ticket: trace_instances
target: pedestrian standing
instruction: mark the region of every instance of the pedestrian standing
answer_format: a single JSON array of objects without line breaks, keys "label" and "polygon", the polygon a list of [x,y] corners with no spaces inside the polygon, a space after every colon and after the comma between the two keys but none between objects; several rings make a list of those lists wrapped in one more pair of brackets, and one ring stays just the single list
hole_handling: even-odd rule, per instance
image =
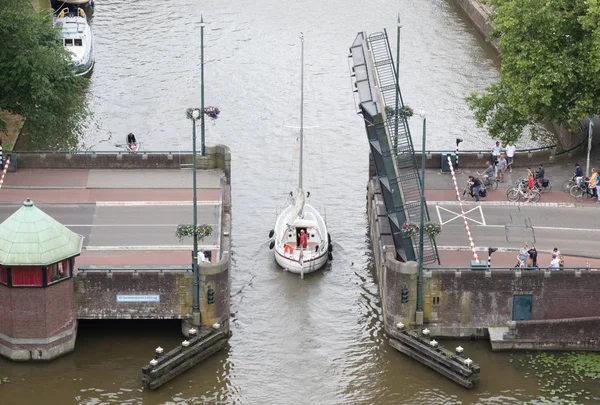
[{"label": "pedestrian standing", "polygon": [[518,257],[518,261],[516,267],[521,267],[519,268],[525,267],[525,265],[528,255],[527,250],[528,252],[528,247],[527,243],[524,243],[522,248],[520,249]]},{"label": "pedestrian standing", "polygon": [[589,180],[589,187],[592,188],[592,193],[598,198],[597,204],[599,200],[600,202],[600,197],[598,193],[599,176],[595,168],[591,168],[591,176]]},{"label": "pedestrian standing", "polygon": [[561,256],[561,252],[559,251],[557,247],[555,247],[552,252],[552,256],[553,258]]},{"label": "pedestrian standing", "polygon": [[535,185],[535,182],[534,177],[530,169],[528,168],[527,190],[527,202],[530,202],[531,198],[531,194],[533,189]]},{"label": "pedestrian standing", "polygon": [[491,151],[491,162],[495,165],[498,158],[498,156],[502,151],[502,147],[499,141],[495,141],[497,142],[492,146]]},{"label": "pedestrian standing", "polygon": [[496,163],[497,176],[496,176],[499,181],[503,183],[504,181],[504,173],[507,166],[507,162],[504,158],[502,154],[499,154],[497,164]]},{"label": "pedestrian standing", "polygon": [[512,166],[514,162],[514,156],[516,151],[516,147],[514,146],[512,142],[509,142],[506,147],[507,165],[508,169],[509,167],[510,172],[512,172]]},{"label": "pedestrian standing", "polygon": [[560,258],[557,256],[556,256],[551,260],[549,268],[554,271],[559,270],[560,268]]},{"label": "pedestrian standing", "polygon": [[526,253],[528,253],[527,266],[530,267],[537,267],[537,256],[538,254],[536,249],[535,246],[532,246],[530,250]]}]

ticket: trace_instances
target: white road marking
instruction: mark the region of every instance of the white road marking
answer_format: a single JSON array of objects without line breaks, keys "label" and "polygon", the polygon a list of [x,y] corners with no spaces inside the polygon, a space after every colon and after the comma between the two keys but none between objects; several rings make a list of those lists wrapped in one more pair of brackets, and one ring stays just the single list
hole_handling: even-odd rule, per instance
[{"label": "white road marking", "polygon": [[[184,251],[193,249],[193,245],[143,245],[141,246],[85,246],[81,249],[91,251]],[[212,250],[219,249],[219,245],[199,245],[198,249]]]},{"label": "white road marking", "polygon": [[[174,227],[176,228],[178,224],[174,223],[169,224],[69,224],[63,225],[69,227]],[[209,223],[208,224],[212,225],[214,224]],[[217,226],[214,225],[213,228]]]},{"label": "white road marking", "polygon": [[[543,202],[531,203],[521,202],[499,201],[488,201],[482,202],[466,201],[462,201],[463,205],[477,205],[481,204],[481,206],[513,206],[536,207],[572,207],[581,206],[581,204],[569,203],[559,203]],[[459,201],[427,201],[427,205],[459,205]]]},{"label": "white road marking", "polygon": [[[557,227],[553,227],[537,226],[533,225],[532,228],[535,230],[550,230],[563,231],[586,232],[600,232],[600,228],[575,228]],[[505,228],[505,225],[500,225],[488,224],[479,226],[482,227]],[[515,226],[515,224],[506,224],[510,226]]]},{"label": "white road marking", "polygon": [[[464,215],[458,211],[458,213],[440,206],[436,204],[436,209],[438,216],[439,221],[442,226],[458,218],[463,218],[471,221],[480,225],[486,226],[486,222],[480,205],[476,206],[468,211],[466,211]],[[440,213],[440,209],[454,215],[453,217],[448,220],[444,222]],[[481,222],[473,218],[468,217],[467,214],[478,210],[481,216]]]},{"label": "white road marking", "polygon": [[[192,206],[194,201],[99,201],[95,202],[96,206]],[[211,205],[216,206],[223,204],[221,201],[198,201],[196,205],[203,206],[207,206]]]}]

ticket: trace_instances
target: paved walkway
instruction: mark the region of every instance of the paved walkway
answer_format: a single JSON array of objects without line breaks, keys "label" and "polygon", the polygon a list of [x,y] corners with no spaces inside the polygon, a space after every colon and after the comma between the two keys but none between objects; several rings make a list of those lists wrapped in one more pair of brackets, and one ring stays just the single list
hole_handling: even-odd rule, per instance
[{"label": "paved walkway", "polygon": [[[450,267],[454,266],[461,267],[468,267],[471,260],[473,260],[473,253],[469,250],[441,250],[439,253],[442,267]],[[514,251],[497,251],[492,254],[491,267],[512,267],[516,265],[518,252],[515,248]],[[600,259],[569,256],[564,256],[565,264],[566,267],[580,267],[585,268],[587,262],[592,269],[600,269]],[[552,258],[550,252],[538,252],[538,267],[543,268],[548,267]],[[479,260],[487,263],[488,257],[487,250],[477,252]],[[437,267],[437,265],[428,265],[428,267]]]},{"label": "paved walkway", "polygon": [[[553,187],[550,192],[542,194],[540,203],[512,203],[507,200],[506,193],[518,180],[525,177],[527,170],[521,166],[505,174],[505,182],[500,184],[498,190],[489,192],[485,202],[477,203],[469,201],[465,203],[465,210],[469,210],[479,204],[485,212],[486,218],[497,218],[496,230],[470,221],[471,230],[475,236],[475,243],[485,243],[485,250],[478,252],[479,259],[487,262],[487,246],[498,246],[501,250],[492,254],[492,267],[511,267],[515,265],[517,253],[521,242],[509,241],[505,235],[493,238],[493,234],[500,234],[499,226],[510,221],[506,210],[514,206],[512,215],[518,213],[533,219],[533,225],[526,230],[530,232],[535,228],[538,236],[538,248],[549,243],[553,246],[558,245],[564,253],[572,253],[565,256],[565,264],[569,267],[585,267],[587,261],[592,268],[600,268],[600,259],[590,257],[599,257],[595,252],[588,250],[587,243],[577,242],[577,238],[590,238],[590,243],[597,238],[592,231],[599,227],[600,221],[589,221],[585,224],[581,224],[580,217],[594,218],[595,212],[600,212],[600,206],[594,198],[576,199],[561,189],[562,182],[572,177],[576,161],[585,169],[585,160],[579,156],[566,163],[545,165],[545,177],[552,181]],[[447,206],[458,203],[451,174],[428,168],[426,172],[426,196],[432,218],[438,218],[432,209],[434,205]],[[451,250],[439,250],[442,266],[468,266],[473,257],[469,247],[464,227],[455,220],[456,224],[445,226],[447,233],[440,241],[451,238],[456,246],[464,246],[464,250],[457,250],[454,245]],[[484,171],[485,167],[460,169],[457,174],[457,183],[461,192],[467,181],[468,176]],[[551,259],[549,251],[540,251],[538,263],[540,267],[547,267]],[[558,223],[562,225],[561,235],[543,229],[550,228]],[[600,168],[600,156],[592,156],[590,167]],[[573,222],[564,217],[573,212]],[[520,162],[527,157],[517,155],[516,159]],[[535,210],[539,215],[534,215],[526,210]],[[522,239],[531,242],[531,235]],[[562,243],[559,241],[562,233]],[[457,207],[454,211],[460,212]],[[530,169],[536,170],[537,166]]]},{"label": "paved walkway", "polygon": [[[6,174],[4,183],[0,191],[0,205],[4,205],[0,222],[13,213],[26,198],[30,198],[37,204],[57,204],[43,207],[52,215],[65,217],[71,211],[72,230],[85,236],[85,247],[77,261],[77,266],[152,267],[191,267],[191,242],[177,243],[173,233],[176,225],[189,216],[191,218],[191,202],[193,198],[193,171],[184,169],[110,170],[60,169],[20,169],[16,172]],[[220,233],[219,216],[222,194],[222,182],[225,173],[221,170],[199,170],[197,178],[197,194],[204,220],[212,224],[216,233]],[[218,239],[210,237],[203,243],[208,243],[206,249],[213,249]],[[110,240],[110,247],[99,241]],[[154,217],[147,212],[155,212]]]}]

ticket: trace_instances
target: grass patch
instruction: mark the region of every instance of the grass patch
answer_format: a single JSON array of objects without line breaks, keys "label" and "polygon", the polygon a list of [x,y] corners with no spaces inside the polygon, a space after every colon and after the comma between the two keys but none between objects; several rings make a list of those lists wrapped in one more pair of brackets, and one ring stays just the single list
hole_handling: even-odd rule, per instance
[{"label": "grass patch", "polygon": [[14,146],[19,136],[19,134],[24,123],[24,119],[18,115],[12,114],[6,111],[0,111],[0,117],[6,122],[7,132],[0,131],[0,139],[2,139],[3,151],[10,151],[14,149]]}]

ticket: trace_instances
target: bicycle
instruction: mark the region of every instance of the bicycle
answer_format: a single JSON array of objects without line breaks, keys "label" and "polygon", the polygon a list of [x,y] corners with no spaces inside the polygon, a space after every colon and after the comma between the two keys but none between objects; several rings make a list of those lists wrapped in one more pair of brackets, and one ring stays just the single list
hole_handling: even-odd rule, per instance
[{"label": "bicycle", "polygon": [[[526,189],[521,185],[510,189],[507,193],[507,199],[512,202],[516,202],[522,200],[527,200],[528,197]],[[534,187],[531,191],[529,201],[533,202],[537,202],[541,199],[541,195],[537,188]]]},{"label": "bicycle", "polygon": [[[512,188],[507,189],[507,197],[510,192],[515,188],[518,188],[522,190],[520,191],[526,192],[527,186],[527,181],[524,179],[519,179],[514,185]],[[536,192],[541,193],[541,191],[539,187],[539,184],[535,183],[533,188]]]},{"label": "bicycle", "polygon": [[576,185],[577,185],[576,176],[574,175],[569,179],[562,183],[561,188],[564,192],[570,192],[571,188]]},{"label": "bicycle", "polygon": [[597,198],[595,191],[595,187],[590,187],[588,180],[582,179],[578,185],[574,185],[570,190],[570,194],[579,201],[582,201],[584,194],[588,198]]},{"label": "bicycle", "polygon": [[491,189],[492,191],[497,190],[499,182],[497,178],[493,177],[486,177],[482,176],[482,174],[478,172],[476,172],[479,178],[483,180],[482,182],[483,186],[487,189]]},{"label": "bicycle", "polygon": [[544,193],[551,191],[552,187],[552,182],[548,179],[540,179],[538,176],[539,172],[535,170],[534,174],[536,181],[536,185],[539,191],[539,192]]}]

